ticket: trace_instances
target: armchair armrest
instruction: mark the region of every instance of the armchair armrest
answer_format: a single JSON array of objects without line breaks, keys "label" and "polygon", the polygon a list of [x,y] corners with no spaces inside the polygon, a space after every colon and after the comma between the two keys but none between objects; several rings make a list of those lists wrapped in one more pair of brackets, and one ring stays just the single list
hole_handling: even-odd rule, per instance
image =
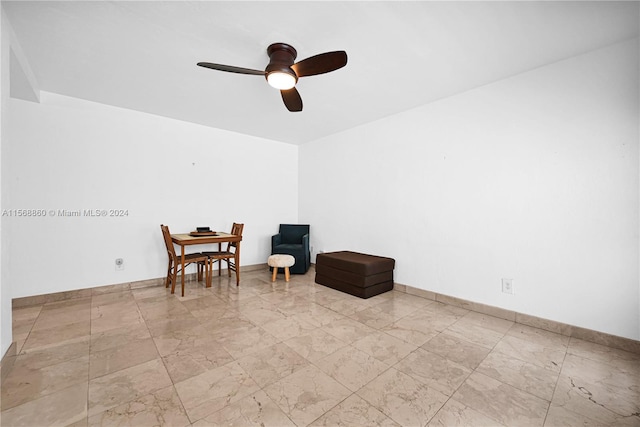
[{"label": "armchair armrest", "polygon": [[271,247],[272,249],[276,246],[282,243],[282,234],[280,233],[277,234],[272,236],[271,243]]},{"label": "armchair armrest", "polygon": [[307,233],[302,236],[302,245],[304,249],[304,257],[305,269],[308,269],[310,265],[311,254],[310,253],[310,243],[309,234]]}]

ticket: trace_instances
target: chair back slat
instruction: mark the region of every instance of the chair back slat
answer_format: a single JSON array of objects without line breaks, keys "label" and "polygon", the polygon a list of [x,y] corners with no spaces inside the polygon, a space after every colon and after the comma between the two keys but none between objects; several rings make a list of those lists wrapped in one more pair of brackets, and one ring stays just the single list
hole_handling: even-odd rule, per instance
[{"label": "chair back slat", "polygon": [[[242,237],[243,229],[244,228],[244,224],[234,222],[232,228],[231,233],[232,235],[236,235]],[[231,247],[236,248],[238,247],[240,242],[230,242],[228,245],[227,251],[231,251]]]},{"label": "chair back slat", "polygon": [[167,251],[170,254],[168,255],[174,259],[176,258],[176,256],[175,249],[173,244],[168,226],[162,225],[161,223],[161,228],[163,236]]}]

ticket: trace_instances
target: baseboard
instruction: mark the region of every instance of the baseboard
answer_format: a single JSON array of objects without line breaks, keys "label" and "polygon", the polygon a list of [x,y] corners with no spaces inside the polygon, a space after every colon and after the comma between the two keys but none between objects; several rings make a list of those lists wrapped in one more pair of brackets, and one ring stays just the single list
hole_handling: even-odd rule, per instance
[{"label": "baseboard", "polygon": [[[16,298],[12,299],[12,308],[20,308],[71,299],[87,297],[109,293],[136,289],[154,286],[164,286],[166,278],[164,276],[159,278],[149,279],[138,281],[73,290],[32,296]],[[240,268],[240,273],[253,271],[267,268],[267,263],[244,266]],[[196,273],[189,273],[184,275],[187,281],[191,281],[196,280]],[[222,269],[221,274],[227,274],[227,269]]]},{"label": "baseboard", "polygon": [[631,352],[640,355],[640,341],[588,329],[555,321],[500,308],[429,291],[402,284],[394,283],[394,290],[421,297],[427,299],[470,310],[476,312],[508,320],[525,325],[571,337]]}]

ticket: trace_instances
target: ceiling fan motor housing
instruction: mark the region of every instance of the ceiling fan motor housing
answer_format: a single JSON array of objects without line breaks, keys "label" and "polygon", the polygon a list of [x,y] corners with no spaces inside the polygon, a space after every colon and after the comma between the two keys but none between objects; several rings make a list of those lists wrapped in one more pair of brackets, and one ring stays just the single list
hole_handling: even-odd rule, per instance
[{"label": "ceiling fan motor housing", "polygon": [[292,75],[297,80],[297,76],[294,71],[290,68],[294,63],[297,56],[297,51],[291,46],[284,43],[275,43],[270,45],[267,49],[268,56],[270,57],[270,61],[265,70],[265,77],[268,77],[269,73],[274,72],[281,72]]}]

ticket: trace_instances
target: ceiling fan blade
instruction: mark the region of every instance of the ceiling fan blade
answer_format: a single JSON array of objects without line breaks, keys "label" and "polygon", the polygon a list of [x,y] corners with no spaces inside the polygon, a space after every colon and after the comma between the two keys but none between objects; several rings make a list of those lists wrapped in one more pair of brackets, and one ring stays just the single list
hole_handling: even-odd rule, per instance
[{"label": "ceiling fan blade", "polygon": [[295,87],[291,88],[293,89],[283,90],[280,91],[285,105],[290,112],[297,112],[302,111],[303,104],[301,97],[299,93]]},{"label": "ceiling fan blade", "polygon": [[330,72],[343,67],[347,64],[347,55],[345,51],[334,51],[320,54],[307,58],[291,66],[298,77],[310,76]]},{"label": "ceiling fan blade", "polygon": [[260,70],[249,69],[245,68],[213,63],[205,62],[200,62],[196,65],[203,67],[223,71],[242,74],[257,75],[264,76],[265,72]]}]

